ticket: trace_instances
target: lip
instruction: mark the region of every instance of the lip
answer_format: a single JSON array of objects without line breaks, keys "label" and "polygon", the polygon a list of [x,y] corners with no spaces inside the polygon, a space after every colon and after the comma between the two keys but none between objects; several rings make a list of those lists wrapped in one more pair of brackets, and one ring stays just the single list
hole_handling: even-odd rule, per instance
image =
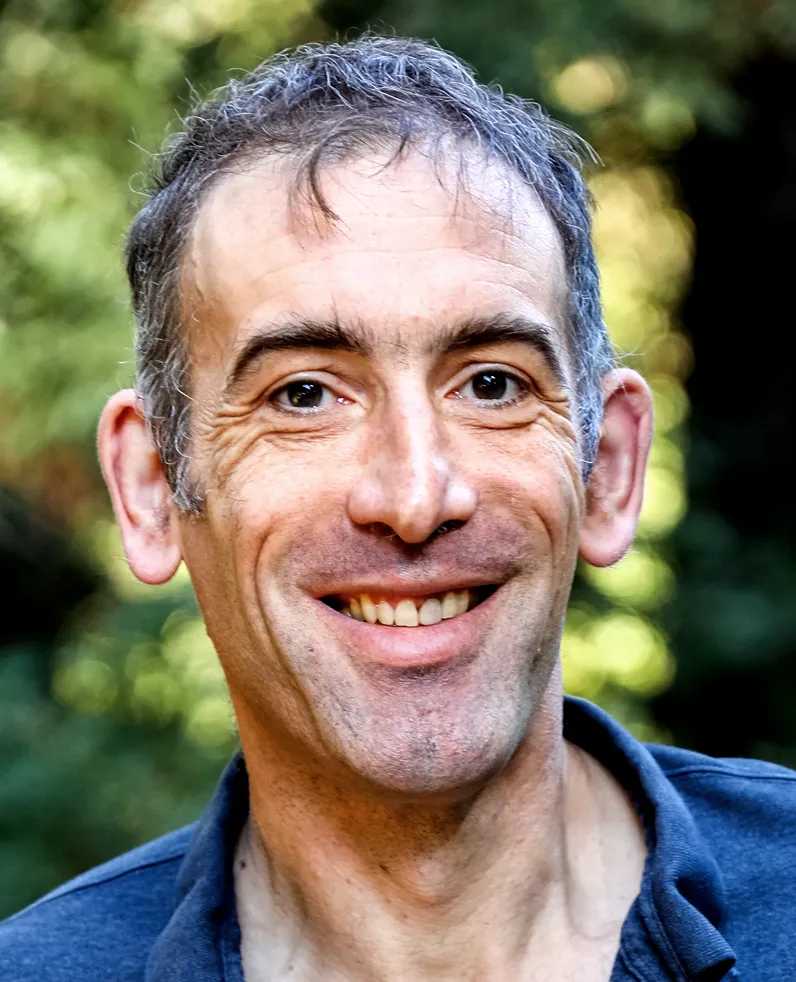
[{"label": "lip", "polygon": [[299,587],[316,599],[338,595],[355,596],[366,594],[370,596],[393,596],[401,598],[420,597],[443,594],[447,592],[484,587],[500,586],[505,579],[496,575],[491,577],[474,577],[464,578],[460,575],[447,578],[422,579],[385,576],[373,581],[325,581],[321,587],[316,584],[299,583]]},{"label": "lip", "polygon": [[474,645],[485,631],[492,616],[495,599],[503,587],[499,587],[480,603],[465,613],[433,625],[408,628],[388,626],[360,621],[339,612],[316,598],[320,615],[327,618],[331,629],[343,638],[347,647],[355,652],[358,659],[373,666],[395,669],[416,669],[431,668],[454,663],[472,652]]}]

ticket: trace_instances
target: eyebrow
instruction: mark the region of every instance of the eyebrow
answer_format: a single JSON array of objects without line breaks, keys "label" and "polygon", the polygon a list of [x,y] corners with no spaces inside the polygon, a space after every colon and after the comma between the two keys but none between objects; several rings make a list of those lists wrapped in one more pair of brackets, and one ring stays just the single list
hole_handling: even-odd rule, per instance
[{"label": "eyebrow", "polygon": [[470,319],[435,332],[428,347],[443,354],[497,344],[514,343],[523,344],[535,350],[542,356],[557,382],[562,385],[566,384],[564,362],[559,352],[563,346],[557,330],[546,323],[534,321],[522,316],[510,315],[497,315]]},{"label": "eyebrow", "polygon": [[286,350],[319,349],[346,351],[366,356],[372,354],[373,346],[367,332],[362,325],[344,325],[335,320],[321,321],[299,319],[264,327],[248,340],[236,358],[224,389],[227,394],[235,390],[255,369],[260,360],[268,354]]},{"label": "eyebrow", "polygon": [[[377,346],[377,335],[363,324],[344,324],[336,320],[322,321],[299,319],[264,327],[248,340],[236,358],[225,387],[225,395],[232,393],[253,373],[262,358],[275,352],[289,350],[318,349],[344,351],[370,357]],[[469,319],[434,331],[429,337],[425,347],[426,354],[445,355],[459,351],[503,343],[521,343],[540,353],[558,383],[566,385],[566,377],[559,351],[562,345],[557,331],[549,325],[520,316],[496,315]],[[405,340],[398,343],[405,350]]]}]

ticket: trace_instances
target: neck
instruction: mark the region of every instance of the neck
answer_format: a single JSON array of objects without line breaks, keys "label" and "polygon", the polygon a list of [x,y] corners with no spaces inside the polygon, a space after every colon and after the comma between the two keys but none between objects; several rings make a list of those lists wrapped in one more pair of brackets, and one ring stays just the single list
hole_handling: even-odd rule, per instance
[{"label": "neck", "polygon": [[605,882],[615,856],[605,854],[604,818],[616,812],[606,797],[598,764],[563,743],[560,693],[556,699],[538,711],[530,731],[505,769],[481,789],[457,800],[408,802],[378,796],[322,776],[240,728],[250,777],[251,810],[249,827],[241,842],[237,870],[242,926],[268,950],[269,978],[282,978],[274,969],[274,951],[281,951],[292,978],[446,980],[519,978],[533,950],[549,951],[551,939],[571,933],[594,939],[618,929],[633,894],[616,898]]}]

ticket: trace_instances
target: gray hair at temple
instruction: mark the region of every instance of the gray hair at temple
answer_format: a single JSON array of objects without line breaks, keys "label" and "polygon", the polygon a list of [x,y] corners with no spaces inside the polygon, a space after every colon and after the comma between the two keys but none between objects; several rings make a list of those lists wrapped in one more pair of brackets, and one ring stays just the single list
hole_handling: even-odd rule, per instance
[{"label": "gray hair at temple", "polygon": [[203,495],[190,476],[190,367],[180,301],[181,257],[207,190],[235,166],[271,154],[296,159],[295,182],[328,219],[334,217],[323,197],[318,178],[322,167],[376,149],[392,149],[396,159],[408,148],[420,146],[446,156],[454,145],[464,154],[474,147],[511,168],[533,189],[554,222],[562,242],[568,277],[568,343],[574,370],[575,395],[584,479],[588,478],[596,456],[602,412],[602,376],[612,368],[613,356],[601,314],[598,274],[590,234],[589,194],[580,171],[587,145],[563,126],[552,121],[537,104],[504,93],[499,87],[479,84],[470,68],[434,44],[412,39],[367,35],[343,44],[305,45],[265,60],[252,74],[233,80],[196,107],[156,157],[148,201],[133,223],[127,243],[127,267],[136,319],[137,392],[176,504],[184,513],[201,514]]}]

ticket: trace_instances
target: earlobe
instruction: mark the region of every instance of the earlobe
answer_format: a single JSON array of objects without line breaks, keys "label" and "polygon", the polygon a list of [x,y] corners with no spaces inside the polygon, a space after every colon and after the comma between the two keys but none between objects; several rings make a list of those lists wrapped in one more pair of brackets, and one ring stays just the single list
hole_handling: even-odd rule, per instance
[{"label": "earlobe", "polygon": [[181,562],[177,513],[161,462],[151,440],[136,394],[133,390],[123,390],[110,398],[101,416],[98,432],[98,448],[100,463],[110,494],[117,521],[121,530],[126,556],[134,575],[147,584],[162,584],[173,576]]},{"label": "earlobe", "polygon": [[648,386],[639,374],[629,369],[616,369],[604,378],[604,413],[597,459],[586,489],[586,505],[580,540],[580,555],[594,566],[608,566],[618,561],[632,544],[642,503],[646,467],[653,431],[652,397]]}]

